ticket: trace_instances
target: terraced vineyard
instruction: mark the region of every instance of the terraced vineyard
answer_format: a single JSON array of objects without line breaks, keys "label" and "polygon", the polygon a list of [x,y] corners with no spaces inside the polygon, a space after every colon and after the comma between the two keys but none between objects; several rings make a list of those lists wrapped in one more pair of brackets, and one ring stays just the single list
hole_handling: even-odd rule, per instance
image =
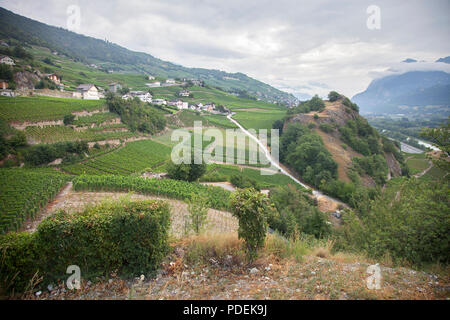
[{"label": "terraced vineyard", "polygon": [[120,119],[117,114],[106,112],[104,113],[99,113],[93,114],[89,116],[80,116],[75,120],[73,124],[77,126],[89,126],[93,124],[97,125],[97,126],[105,122],[110,121],[117,119]]},{"label": "terraced vineyard", "polygon": [[211,182],[217,182],[230,181],[230,177],[234,175],[239,175],[250,178],[254,180],[259,184],[261,188],[270,188],[283,185],[294,184],[294,182],[287,176],[283,174],[278,173],[271,175],[262,175],[260,169],[241,168],[237,166],[231,165],[227,165],[213,164],[209,165],[206,173],[201,180]]},{"label": "terraced vineyard", "polygon": [[53,170],[46,170],[6,169],[0,169],[0,233],[4,233],[11,230],[18,230],[21,226],[23,221],[28,218],[33,218],[60,190],[70,178]]},{"label": "terraced vineyard", "polygon": [[62,126],[54,126],[36,127],[38,126],[27,127],[25,130],[26,137],[31,140],[43,143],[52,143],[64,141],[74,141],[78,140],[89,141],[98,141],[112,139],[125,139],[139,136],[135,133],[127,131],[117,131],[117,129],[122,129],[125,125],[119,124],[117,125],[113,125],[95,128],[90,128],[83,131],[77,131],[70,127]]},{"label": "terraced vineyard", "polygon": [[27,121],[36,122],[46,120],[52,120],[63,119],[64,115],[74,112],[89,111],[99,110],[104,108],[105,104],[104,100],[88,100],[64,98],[59,98],[39,96],[34,96],[32,97],[0,97],[0,118],[8,122],[22,122]]},{"label": "terraced vineyard", "polygon": [[126,144],[126,146],[116,151],[99,156],[89,161],[77,164],[64,166],[61,168],[70,173],[79,175],[82,174],[101,174],[128,175],[148,168],[152,169],[161,166],[170,158],[171,148],[167,146],[151,140],[139,140],[141,141],[130,142]]},{"label": "terraced vineyard", "polygon": [[217,209],[227,209],[229,205],[230,192],[218,187],[214,187],[183,181],[167,179],[148,179],[139,177],[127,176],[100,176],[84,175],[74,179],[73,184],[74,191],[91,191],[96,192],[100,191],[111,192],[127,192],[132,191],[143,194],[148,194],[166,196],[170,198],[183,200],[188,199],[194,194],[204,194],[208,197],[210,207]]}]

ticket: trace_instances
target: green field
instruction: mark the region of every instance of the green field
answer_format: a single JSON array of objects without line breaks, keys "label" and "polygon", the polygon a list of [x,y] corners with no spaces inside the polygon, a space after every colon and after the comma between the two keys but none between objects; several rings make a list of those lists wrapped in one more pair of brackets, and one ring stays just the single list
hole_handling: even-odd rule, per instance
[{"label": "green field", "polygon": [[28,121],[35,122],[47,120],[56,120],[63,119],[64,115],[79,111],[92,111],[101,109],[105,107],[105,100],[90,100],[63,98],[57,98],[41,96],[34,96],[32,97],[0,97],[0,118],[8,122],[21,122]]},{"label": "green field", "polygon": [[429,167],[429,161],[425,153],[421,153],[423,154],[405,154],[406,162],[410,170],[411,175],[412,174],[416,174],[422,172],[427,168]]},{"label": "green field", "polygon": [[103,113],[98,113],[87,116],[80,116],[75,120],[73,124],[80,127],[85,126],[89,126],[94,124],[98,126],[99,125],[105,122],[113,120],[119,118],[117,114],[107,112]]},{"label": "green field", "polygon": [[138,136],[136,133],[125,131],[113,131],[116,129],[120,129],[124,127],[123,125],[113,125],[88,129],[81,131],[77,131],[70,127],[62,126],[51,126],[39,127],[35,126],[27,127],[24,131],[27,139],[43,143],[52,143],[66,141],[75,141],[79,140],[86,141],[98,141],[112,139],[125,139]]},{"label": "green field", "polygon": [[170,147],[151,140],[141,140],[128,143],[123,147],[115,151],[96,157],[93,159],[77,164],[63,166],[62,169],[67,172],[74,174],[102,174],[127,175],[147,169],[154,171],[153,169],[161,166],[169,159],[171,151]]},{"label": "green field", "polygon": [[246,110],[242,109],[237,111],[233,118],[241,124],[244,128],[249,129],[264,129],[271,130],[273,123],[277,120],[283,119],[286,114],[286,110],[281,109],[263,110]]},{"label": "green field", "polygon": [[210,208],[221,209],[229,209],[229,204],[230,192],[219,187],[206,186],[198,183],[193,183],[184,181],[168,179],[149,179],[131,176],[96,176],[84,175],[74,179],[73,184],[74,190],[79,191],[95,191],[124,192],[132,191],[143,194],[159,195],[182,200],[189,199],[194,194],[203,194],[207,196]]},{"label": "green field", "polygon": [[238,174],[253,179],[258,182],[261,188],[271,188],[277,186],[286,185],[290,184],[297,185],[292,179],[285,175],[279,173],[271,175],[262,175],[260,169],[241,168],[237,166],[231,165],[212,164],[208,166],[207,172],[201,180],[211,182],[219,182],[230,181],[230,176]]},{"label": "green field", "polygon": [[69,179],[69,177],[61,174],[54,170],[48,169],[39,169],[35,170],[21,169],[0,169],[0,234],[10,230],[18,230],[21,226],[23,221],[28,218],[34,218],[47,203],[56,195]]}]

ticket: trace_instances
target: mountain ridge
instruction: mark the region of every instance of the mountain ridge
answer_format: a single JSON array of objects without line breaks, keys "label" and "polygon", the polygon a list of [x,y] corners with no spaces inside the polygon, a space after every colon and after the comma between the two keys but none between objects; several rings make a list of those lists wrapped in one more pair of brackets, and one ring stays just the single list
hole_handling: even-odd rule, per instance
[{"label": "mountain ridge", "polygon": [[[46,47],[61,54],[63,54],[76,61],[101,64],[102,67],[121,72],[133,72],[173,78],[195,78],[203,81],[209,85],[220,87],[227,91],[245,90],[254,97],[266,101],[286,104],[288,105],[297,103],[297,98],[291,94],[284,92],[269,85],[239,72],[235,73],[229,73],[219,70],[200,68],[189,68],[157,58],[148,53],[132,51],[111,42],[75,33],[59,27],[54,27],[26,17],[19,15],[0,7],[0,37],[4,40],[9,38],[35,45]],[[233,80],[228,78],[238,79]]]}]

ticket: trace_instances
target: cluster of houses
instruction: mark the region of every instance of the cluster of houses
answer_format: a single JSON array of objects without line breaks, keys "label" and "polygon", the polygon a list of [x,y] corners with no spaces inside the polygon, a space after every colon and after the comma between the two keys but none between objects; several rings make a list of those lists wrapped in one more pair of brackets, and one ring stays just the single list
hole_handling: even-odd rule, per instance
[{"label": "cluster of houses", "polygon": [[127,100],[137,98],[144,102],[152,103],[153,99],[152,100],[152,96],[149,92],[139,91],[130,91],[130,92],[122,96],[122,99]]}]

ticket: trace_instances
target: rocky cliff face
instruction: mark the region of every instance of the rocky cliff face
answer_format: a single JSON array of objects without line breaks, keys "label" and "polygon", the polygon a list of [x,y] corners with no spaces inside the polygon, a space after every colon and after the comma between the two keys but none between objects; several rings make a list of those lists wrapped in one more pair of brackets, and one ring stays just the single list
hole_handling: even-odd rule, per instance
[{"label": "rocky cliff face", "polygon": [[[338,165],[338,178],[343,181],[349,182],[348,171],[353,165],[352,158],[357,157],[363,157],[362,154],[354,150],[347,144],[343,141],[339,128],[346,125],[351,120],[356,120],[361,117],[358,112],[342,104],[342,99],[334,102],[325,101],[326,108],[321,112],[314,111],[307,113],[301,113],[293,115],[284,125],[284,129],[291,123],[300,123],[308,126],[314,125],[313,130],[320,135],[325,146],[332,156]],[[389,171],[387,179],[394,177],[401,176],[401,166],[392,153],[384,153],[384,154]],[[362,184],[371,188],[376,185],[374,181],[371,177],[364,175],[361,179]],[[326,132],[319,127],[323,124],[328,124],[331,130]],[[378,140],[381,146],[381,139]]]},{"label": "rocky cliff face", "polygon": [[[339,126],[343,126],[350,120],[355,120],[360,115],[355,111],[343,105],[340,100],[333,102],[326,102],[326,108],[321,112],[315,112],[315,111],[303,114],[297,114],[291,118],[290,122],[299,122],[304,124],[313,123],[319,125],[323,123],[335,123]],[[316,119],[313,117],[317,114],[318,118]]]},{"label": "rocky cliff face", "polygon": [[38,74],[28,71],[19,71],[14,74],[14,81],[16,84],[16,88],[19,90],[30,89],[34,89],[34,85],[35,83],[40,81],[41,79]]}]

